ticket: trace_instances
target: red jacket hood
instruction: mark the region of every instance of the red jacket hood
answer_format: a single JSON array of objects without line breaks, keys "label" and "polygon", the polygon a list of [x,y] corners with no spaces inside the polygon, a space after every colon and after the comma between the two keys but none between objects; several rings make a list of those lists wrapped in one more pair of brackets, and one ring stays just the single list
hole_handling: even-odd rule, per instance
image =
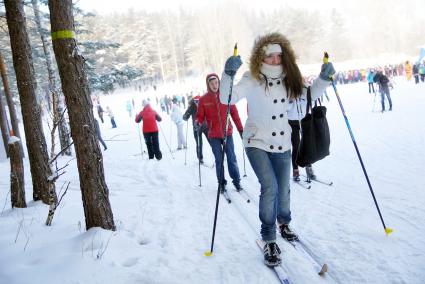
[{"label": "red jacket hood", "polygon": [[[207,92],[211,94],[214,94],[211,90],[208,83],[211,77],[212,78],[216,78],[219,82],[220,85],[220,79],[217,74],[213,73],[210,73],[212,74],[208,74],[206,77],[206,80]],[[217,94],[219,92],[218,90]]]}]

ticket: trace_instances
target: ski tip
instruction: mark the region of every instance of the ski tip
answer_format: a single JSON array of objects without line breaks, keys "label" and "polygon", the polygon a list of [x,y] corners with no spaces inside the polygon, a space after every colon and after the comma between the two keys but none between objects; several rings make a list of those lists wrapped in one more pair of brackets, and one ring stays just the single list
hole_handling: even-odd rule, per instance
[{"label": "ski tip", "polygon": [[204,256],[208,257],[212,256],[212,252],[210,251],[208,251],[204,253]]},{"label": "ski tip", "polygon": [[385,228],[386,237],[387,236],[389,236],[393,231],[393,229],[389,228]]},{"label": "ski tip", "polygon": [[324,264],[323,265],[319,273],[317,273],[321,276],[324,276],[327,271],[328,273],[328,266],[326,263]]}]

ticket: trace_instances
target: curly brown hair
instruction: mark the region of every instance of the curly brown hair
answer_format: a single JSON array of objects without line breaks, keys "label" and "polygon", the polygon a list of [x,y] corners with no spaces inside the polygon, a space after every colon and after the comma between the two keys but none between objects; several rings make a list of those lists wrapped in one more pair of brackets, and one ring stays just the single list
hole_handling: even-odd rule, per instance
[{"label": "curly brown hair", "polygon": [[265,55],[263,47],[269,44],[279,44],[282,49],[282,63],[283,69],[286,74],[284,81],[287,93],[290,98],[297,98],[301,95],[304,84],[302,76],[298,66],[296,63],[296,56],[288,39],[278,32],[274,32],[258,37],[255,42],[251,53],[250,62],[250,70],[251,76],[260,82],[264,81],[260,71]]}]

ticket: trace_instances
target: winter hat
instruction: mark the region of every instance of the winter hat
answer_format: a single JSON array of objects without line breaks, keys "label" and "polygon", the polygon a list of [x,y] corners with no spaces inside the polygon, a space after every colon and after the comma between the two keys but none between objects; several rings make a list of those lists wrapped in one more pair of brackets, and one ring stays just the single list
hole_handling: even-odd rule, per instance
[{"label": "winter hat", "polygon": [[219,80],[218,76],[215,74],[213,74],[207,77],[207,82],[209,82],[215,79]]},{"label": "winter hat", "polygon": [[144,107],[150,103],[145,99],[143,99],[142,104],[143,108]]},{"label": "winter hat", "polygon": [[219,80],[217,81],[220,82],[220,80],[217,74],[213,73],[212,73],[208,75],[207,75],[206,79],[206,83],[208,92],[211,92],[209,85],[209,82],[215,79]]},{"label": "winter hat", "polygon": [[266,57],[267,56],[273,53],[282,53],[282,49],[280,45],[278,44],[269,44],[265,46],[264,45],[263,49],[265,53]]}]

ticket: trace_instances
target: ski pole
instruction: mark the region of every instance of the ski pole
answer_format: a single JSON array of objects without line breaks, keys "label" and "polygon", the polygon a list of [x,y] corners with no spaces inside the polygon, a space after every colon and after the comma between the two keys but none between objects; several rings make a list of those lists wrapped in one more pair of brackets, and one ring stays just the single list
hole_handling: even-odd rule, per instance
[{"label": "ski pole", "polygon": [[[333,88],[335,93],[340,107],[347,127],[349,132],[356,151],[358,157],[364,174],[371,193],[377,210],[384,229],[387,236],[394,231],[390,228],[387,228],[385,224],[381,213],[371,184],[366,170],[363,162],[357,145],[352,131],[347,117],[335,84],[333,80],[333,78],[330,78],[332,85]],[[325,54],[326,62],[328,57],[327,53],[326,52]]]},{"label": "ski pole", "polygon": [[143,147],[141,138],[140,127],[137,125],[136,125],[138,129],[139,140],[141,152],[142,159],[143,157]]},{"label": "ski pole", "polygon": [[170,150],[171,152],[172,140],[172,131],[173,125],[172,127],[173,122],[171,120],[170,131],[170,140],[169,138],[170,148],[169,146]]},{"label": "ski pole", "polygon": [[[223,143],[221,159],[220,166],[220,175],[217,191],[216,203],[214,220],[212,238],[210,251],[205,252],[204,255],[207,256],[211,256],[213,252],[215,235],[217,220],[218,211],[220,195],[220,186],[224,186],[222,185],[224,174],[224,155],[226,150],[227,140],[227,130],[229,121],[230,111],[230,105],[232,93],[234,76],[235,75],[231,76],[230,88],[228,98],[226,113],[226,121],[225,125]],[[234,49],[233,56],[237,57],[237,42],[234,47]],[[218,103],[220,104],[220,100]],[[220,118],[220,113],[219,116]]]},{"label": "ski pole", "polygon": [[243,145],[243,161],[244,173],[243,177],[247,177],[246,170],[246,166],[245,163],[246,165],[245,158],[245,150]]},{"label": "ski pole", "polygon": [[196,130],[197,136],[197,148],[198,164],[198,169],[199,183],[199,187],[202,187],[201,180],[201,167],[200,150],[200,134],[201,136],[200,128],[197,132]]},{"label": "ski pole", "polygon": [[159,124],[161,132],[163,136],[167,146],[170,152],[172,159],[174,159],[174,157],[172,153],[171,149],[168,143],[164,133],[162,129],[161,124]]},{"label": "ski pole", "polygon": [[187,161],[187,142],[188,126],[188,121],[186,121],[186,135],[185,140],[186,138],[185,143],[185,161],[184,165],[188,164],[186,163]]},{"label": "ski pole", "polygon": [[375,89],[374,91],[374,98],[372,112],[376,111],[375,110],[376,94],[377,96]]}]

